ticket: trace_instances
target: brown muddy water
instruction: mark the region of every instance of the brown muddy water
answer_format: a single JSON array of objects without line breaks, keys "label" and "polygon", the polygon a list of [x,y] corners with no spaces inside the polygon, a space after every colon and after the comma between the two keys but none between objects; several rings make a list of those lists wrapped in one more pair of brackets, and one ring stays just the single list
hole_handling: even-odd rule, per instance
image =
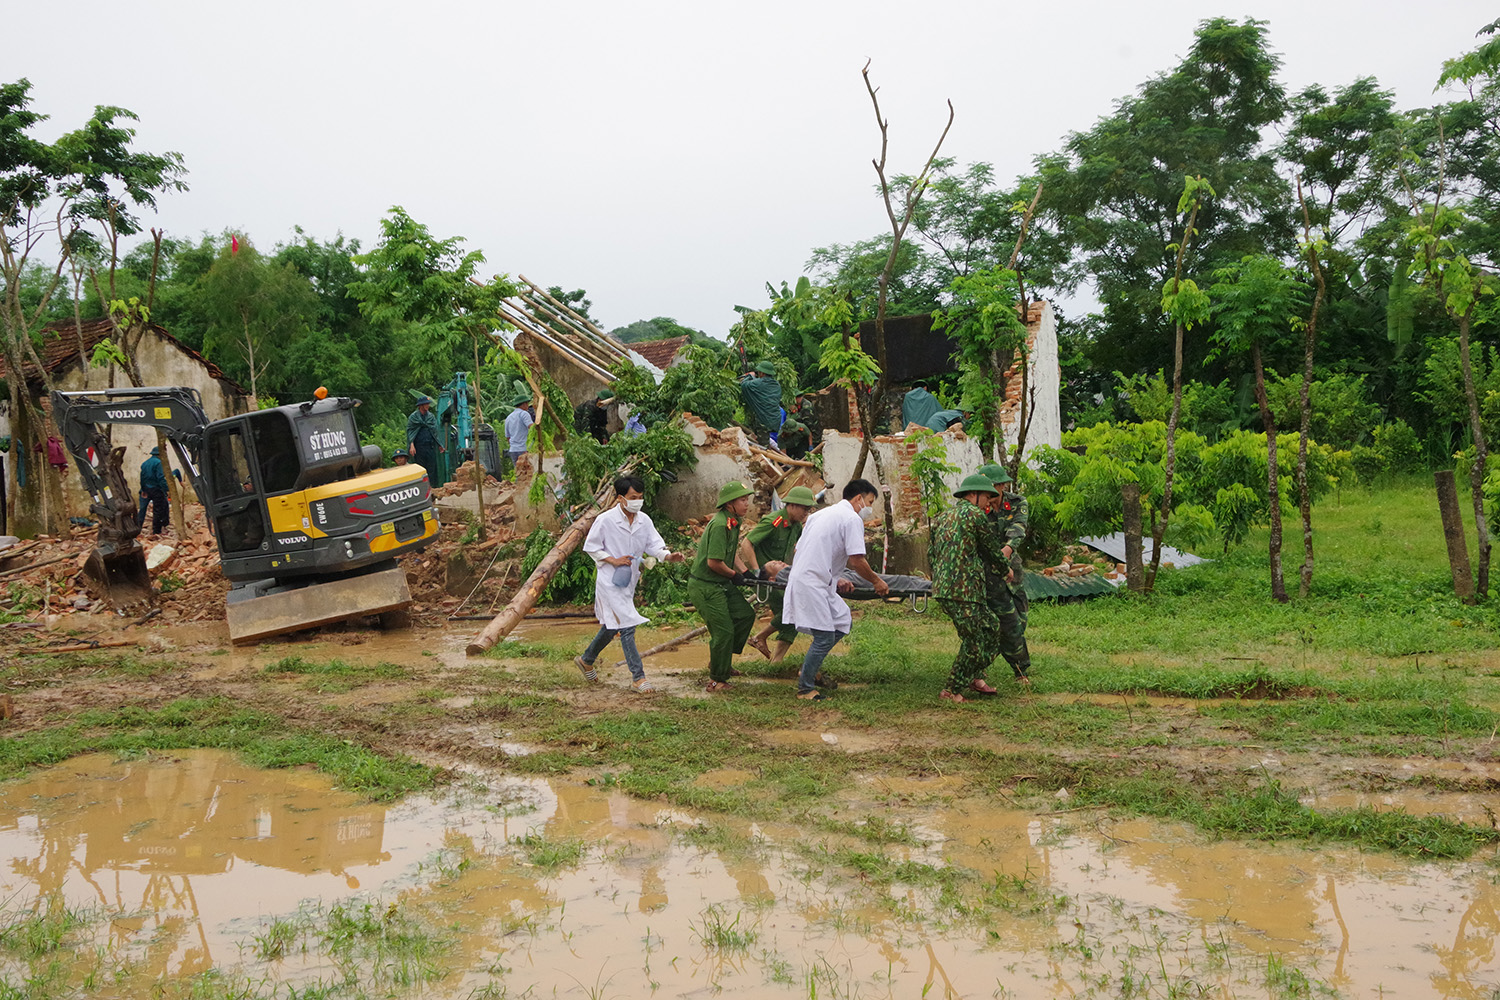
[{"label": "brown muddy water", "polygon": [[[283,985],[334,982],[348,973],[310,933],[270,961],[259,946],[278,918],[316,923],[335,905],[415,916],[448,940],[434,982],[408,989],[381,985],[379,996],[1061,997],[1168,996],[1256,997],[1301,995],[1304,980],[1349,997],[1490,998],[1499,987],[1500,889],[1492,856],[1460,864],[1415,864],[1385,855],[1207,842],[1190,830],[1144,821],[1104,822],[1089,812],[1042,816],[967,797],[956,781],[871,778],[839,806],[841,813],[907,824],[916,842],[886,847],[800,827],[688,812],[587,785],[491,776],[389,807],[360,802],[310,770],[257,771],[215,751],[195,751],[128,761],[86,756],[0,788],[3,929],[39,899],[62,898],[92,915],[70,948],[79,976],[104,969],[80,995],[159,997],[162,984],[216,968],[267,998]],[[961,915],[930,884],[933,871],[966,868],[971,889],[993,883],[994,896]],[[705,774],[704,785],[725,788],[752,779],[748,771]],[[890,862],[916,862],[891,879],[870,876],[879,853]],[[0,948],[0,969],[11,983],[25,977],[23,961]]]}]

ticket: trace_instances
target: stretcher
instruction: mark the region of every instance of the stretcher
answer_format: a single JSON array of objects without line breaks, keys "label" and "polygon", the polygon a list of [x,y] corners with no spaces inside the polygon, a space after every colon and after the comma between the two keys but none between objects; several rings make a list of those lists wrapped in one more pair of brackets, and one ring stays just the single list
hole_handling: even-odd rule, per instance
[{"label": "stretcher", "polygon": [[[854,584],[854,591],[839,594],[844,598],[859,601],[899,601],[904,600],[909,602],[912,611],[919,614],[926,613],[932,590],[932,581],[919,576],[891,574],[879,574],[889,588],[889,594],[883,598],[879,596],[869,582],[851,570],[845,570],[840,579]],[[744,574],[741,583],[752,588],[754,599],[761,604],[769,602],[772,591],[785,591],[784,578],[775,580],[767,579],[762,569],[758,574]]]}]

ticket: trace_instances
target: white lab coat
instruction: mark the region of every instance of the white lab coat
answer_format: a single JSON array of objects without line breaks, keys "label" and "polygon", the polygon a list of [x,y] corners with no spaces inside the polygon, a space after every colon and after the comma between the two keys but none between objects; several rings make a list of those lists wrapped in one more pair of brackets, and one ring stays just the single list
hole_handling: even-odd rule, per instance
[{"label": "white lab coat", "polygon": [[851,556],[865,554],[864,522],[847,499],[837,504],[812,513],[806,520],[795,550],[787,582],[782,619],[802,631],[827,630],[848,633],[853,619],[849,607],[837,594],[836,585]]},{"label": "white lab coat", "polygon": [[[583,546],[583,551],[596,562],[595,615],[603,626],[614,629],[636,626],[650,621],[635,608],[634,596],[640,573],[641,555],[651,555],[662,560],[670,553],[650,517],[642,512],[635,515],[633,522],[629,521],[623,508],[617,505],[595,518]],[[628,587],[617,587],[612,583],[616,567],[602,562],[606,558],[615,558],[627,555],[632,556],[631,575]]]}]

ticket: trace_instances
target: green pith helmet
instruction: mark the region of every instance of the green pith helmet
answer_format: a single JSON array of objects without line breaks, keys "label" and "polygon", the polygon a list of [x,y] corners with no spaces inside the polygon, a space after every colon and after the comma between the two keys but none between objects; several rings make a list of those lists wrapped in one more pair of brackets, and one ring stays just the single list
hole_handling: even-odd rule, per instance
[{"label": "green pith helmet", "polygon": [[783,498],[783,503],[789,505],[793,504],[811,507],[816,505],[817,499],[811,489],[805,486],[795,486]]},{"label": "green pith helmet", "polygon": [[965,478],[953,495],[959,497],[971,492],[979,492],[991,494],[999,494],[992,481],[986,476],[980,473],[974,473]]},{"label": "green pith helmet", "polygon": [[725,505],[742,497],[753,495],[754,491],[740,482],[732,481],[723,485],[718,495],[716,506],[721,508]]},{"label": "green pith helmet", "polygon": [[777,376],[777,370],[773,363],[769,361],[761,361],[756,365],[754,370],[759,374],[773,377]]},{"label": "green pith helmet", "polygon": [[978,468],[977,473],[986,476],[996,485],[1007,484],[1013,482],[1012,478],[1004,467],[996,463],[988,463]]},{"label": "green pith helmet", "polygon": [[515,407],[528,406],[531,402],[533,398],[529,395],[517,394],[512,401],[511,405]]},{"label": "green pith helmet", "polygon": [[614,391],[606,388],[599,391],[596,398],[601,401],[607,401],[613,399],[615,395]]}]

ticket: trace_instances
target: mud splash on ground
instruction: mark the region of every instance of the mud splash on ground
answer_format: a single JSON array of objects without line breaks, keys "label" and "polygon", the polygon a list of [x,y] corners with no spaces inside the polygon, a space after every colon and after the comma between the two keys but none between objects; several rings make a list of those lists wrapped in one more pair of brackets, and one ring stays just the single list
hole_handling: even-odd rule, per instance
[{"label": "mud splash on ground", "polygon": [[[882,819],[911,835],[885,847],[792,826],[701,814],[625,797],[609,788],[493,776],[387,808],[357,801],[309,770],[257,772],[216,751],[198,751],[127,761],[87,756],[0,788],[0,851],[8,860],[0,885],[14,919],[28,901],[55,895],[104,915],[71,951],[80,964],[96,955],[121,973],[111,995],[151,997],[162,982],[215,969],[261,983],[325,981],[335,970],[313,936],[278,958],[260,957],[274,920],[338,905],[420,914],[449,938],[441,975],[422,995],[463,997],[484,986],[565,996],[721,993],[730,996],[917,996],[1116,996],[1128,981],[1226,996],[1280,995],[1306,979],[1349,995],[1479,997],[1496,987],[1500,897],[1482,859],[1466,864],[1418,865],[1382,855],[1212,843],[1183,828],[1144,821],[1104,822],[1084,814],[1042,816],[967,797],[954,781],[871,779],[864,787],[884,803]],[[751,777],[726,771],[704,776],[709,787],[730,787]],[[20,973],[12,955],[0,967],[13,982]],[[968,910],[955,908],[948,890],[965,897]]]}]

